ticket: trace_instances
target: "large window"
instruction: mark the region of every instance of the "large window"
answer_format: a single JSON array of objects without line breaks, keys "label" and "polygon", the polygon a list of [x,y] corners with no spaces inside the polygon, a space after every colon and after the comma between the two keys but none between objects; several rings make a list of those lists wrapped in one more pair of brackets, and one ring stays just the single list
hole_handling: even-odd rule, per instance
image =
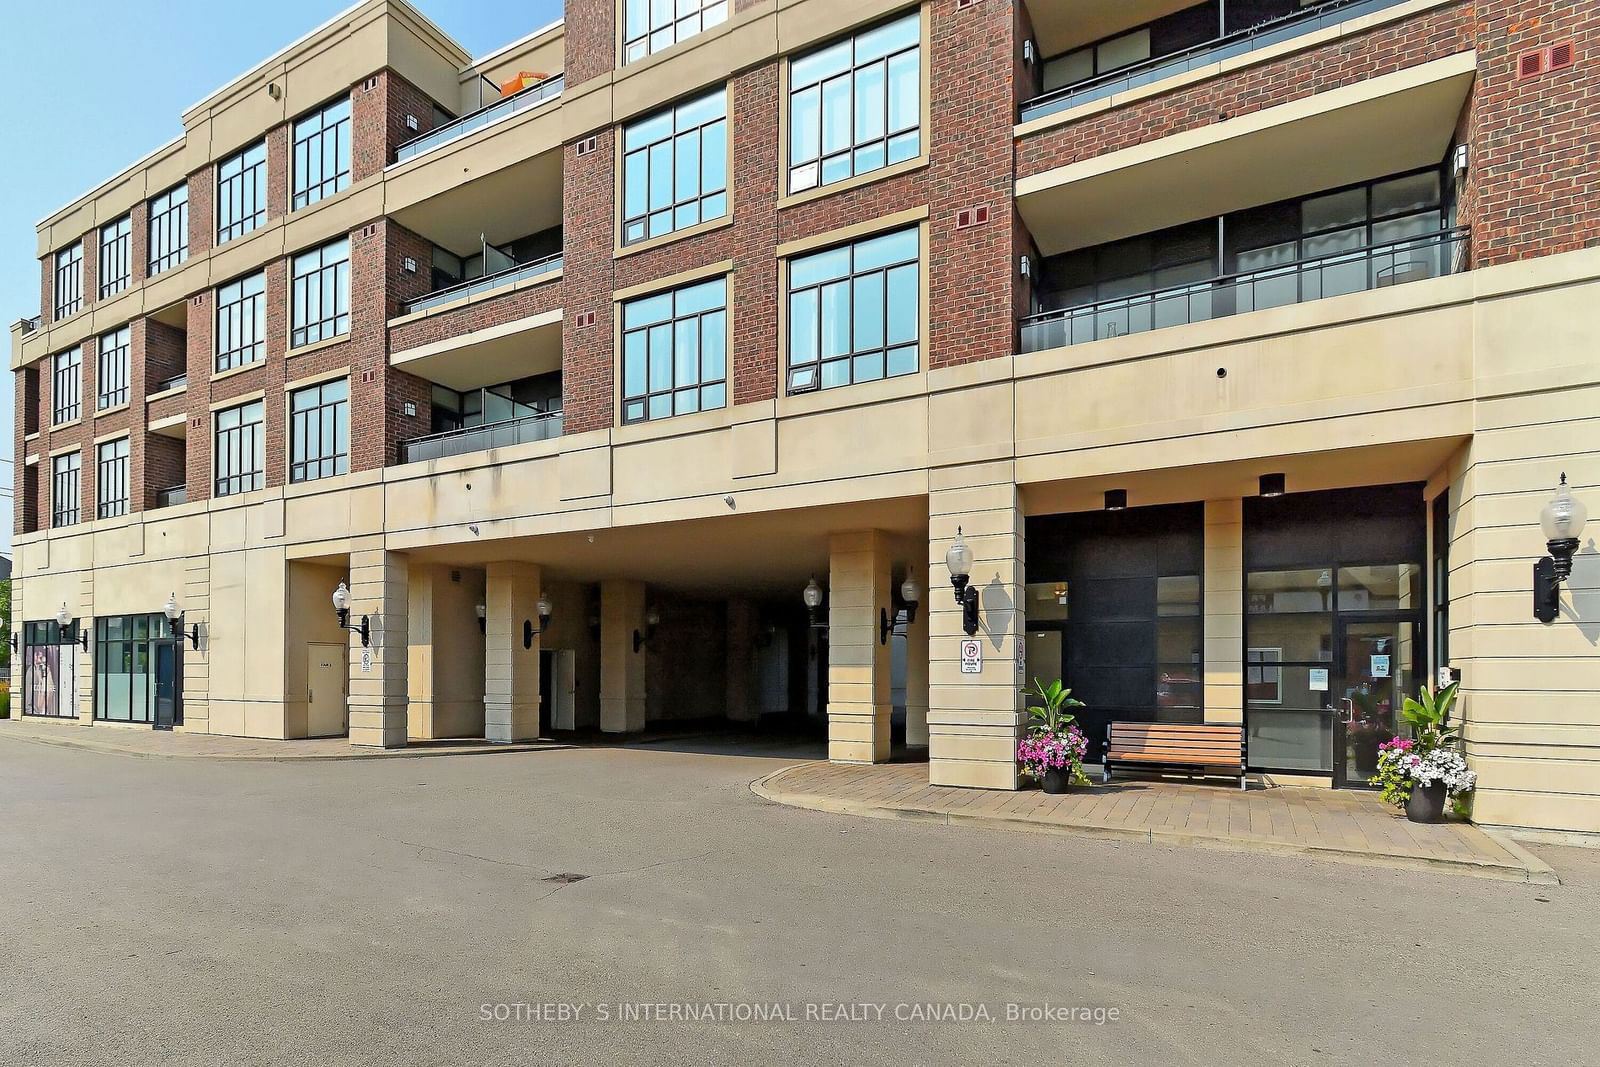
[{"label": "large window", "polygon": [[727,390],[727,278],[716,279],[629,301],[623,305],[623,422],[629,423],[725,407]]},{"label": "large window", "polygon": [[186,182],[149,201],[148,243],[149,257],[148,273],[152,276],[184,262],[188,254],[188,190]]},{"label": "large window", "polygon": [[97,364],[97,410],[104,410],[127,402],[129,398],[130,327],[125,326],[100,336],[98,343]]},{"label": "large window", "polygon": [[789,193],[797,192],[838,181],[916,157],[920,154],[920,13],[915,12],[815,51],[791,62],[789,92]]},{"label": "large window", "polygon": [[129,456],[129,437],[122,437],[115,440],[101,443],[97,447],[97,470],[96,474],[97,518],[117,517],[127,514],[129,503],[128,468]]},{"label": "large window", "polygon": [[732,0],[667,0],[624,0],[624,63],[636,61],[726,21]]},{"label": "large window", "polygon": [[131,216],[125,216],[101,228],[98,266],[99,296],[103,299],[125,290],[131,281]]},{"label": "large window", "polygon": [[788,274],[788,391],[796,393],[913,373],[919,367],[919,228],[913,227],[789,260]]},{"label": "large window", "polygon": [[262,224],[266,215],[266,148],[264,140],[218,163],[217,173],[217,244],[222,243],[250,232]]},{"label": "large window", "polygon": [[290,395],[290,428],[291,450],[289,477],[291,482],[309,481],[346,473],[348,469],[348,412],[349,386],[347,378],[293,391]]},{"label": "large window", "polygon": [[264,353],[265,317],[265,273],[257,273],[219,287],[216,295],[215,350],[215,369],[219,372],[259,361]]},{"label": "large window", "polygon": [[215,420],[214,493],[218,497],[236,494],[262,488],[264,481],[264,404],[258,400],[216,412]]},{"label": "large window", "polygon": [[53,360],[52,399],[52,425],[60,425],[76,419],[81,415],[82,358],[79,347],[55,355]]},{"label": "large window", "polygon": [[78,718],[76,677],[78,650],[77,622],[73,622],[64,627],[54,620],[28,622],[23,623],[24,687],[22,710],[24,715],[65,718]]},{"label": "large window", "polygon": [[54,281],[54,318],[58,320],[76,313],[82,307],[82,275],[83,247],[81,241],[56,253]]},{"label": "large window", "polygon": [[78,450],[52,458],[52,527],[64,527],[80,521],[80,488],[81,454]]},{"label": "large window", "polygon": [[297,256],[293,259],[291,300],[292,307],[291,347],[298,347],[347,333],[349,329],[350,286],[349,265],[349,239],[345,238]]},{"label": "large window", "polygon": [[351,102],[346,96],[297,121],[294,125],[292,155],[293,188],[291,210],[313,204],[346,188],[351,180]]},{"label": "large window", "polygon": [[623,244],[630,244],[727,215],[727,128],[725,91],[720,88],[702,97],[668,109],[626,127],[624,133]]},{"label": "large window", "polygon": [[[170,692],[180,678],[181,642],[172,642],[171,624],[162,613],[103,617],[95,619],[94,692],[94,715],[96,719],[121,722],[154,722],[157,701],[165,687]],[[158,659],[159,642],[165,642],[171,653],[167,660]]]}]

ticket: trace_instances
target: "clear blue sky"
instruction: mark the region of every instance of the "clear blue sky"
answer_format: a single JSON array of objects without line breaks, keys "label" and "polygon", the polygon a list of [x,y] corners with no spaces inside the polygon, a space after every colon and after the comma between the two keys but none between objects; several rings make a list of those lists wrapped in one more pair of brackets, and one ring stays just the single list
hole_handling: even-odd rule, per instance
[{"label": "clear blue sky", "polygon": [[[347,7],[354,0],[273,0],[269,3],[238,3],[233,0],[0,0],[0,98],[9,102],[0,137],[0,321],[9,347],[9,324],[39,311],[39,269],[36,257],[36,222],[181,133],[181,111]],[[561,12],[561,0],[414,0],[416,6],[474,55],[482,55],[553,21]],[[14,390],[9,382],[0,391],[0,456],[9,462],[0,463],[0,550],[9,553],[12,532],[11,453]]]}]

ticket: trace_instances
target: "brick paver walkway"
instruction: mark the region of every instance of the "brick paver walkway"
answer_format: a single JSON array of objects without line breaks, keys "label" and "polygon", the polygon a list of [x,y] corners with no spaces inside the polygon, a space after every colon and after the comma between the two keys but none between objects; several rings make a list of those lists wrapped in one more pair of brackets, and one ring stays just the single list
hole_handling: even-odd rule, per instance
[{"label": "brick paver walkway", "polygon": [[927,764],[836,765],[817,761],[788,768],[752,784],[759,796],[794,806],[848,814],[892,818],[925,818],[980,823],[1008,828],[1096,834],[1153,842],[1322,855],[1332,858],[1407,867],[1438,867],[1484,876],[1551,884],[1557,880],[1549,867],[1513,842],[1465,823],[1414,824],[1381,803],[1373,792],[1305,787],[1263,787],[1254,782],[1247,792],[1233,784],[1134,779],[1075,789],[1064,795],[1049,795],[1037,790],[1007,791],[930,786]]}]

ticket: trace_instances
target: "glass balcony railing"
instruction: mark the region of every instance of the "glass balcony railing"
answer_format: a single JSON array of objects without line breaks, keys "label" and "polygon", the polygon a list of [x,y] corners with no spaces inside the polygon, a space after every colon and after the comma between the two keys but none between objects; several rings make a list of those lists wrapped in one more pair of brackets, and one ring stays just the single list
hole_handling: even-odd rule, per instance
[{"label": "glass balcony railing", "polygon": [[563,253],[557,253],[551,256],[516,265],[493,274],[472,279],[431,293],[403,305],[403,313],[408,314],[507,286],[529,279],[561,270],[563,265]]},{"label": "glass balcony railing", "polygon": [[1406,0],[1328,0],[1305,10],[1267,21],[1206,42],[1044,93],[1021,104],[1020,117],[1023,122],[1061,112],[1070,108],[1269,47],[1360,16],[1398,5]]},{"label": "glass balcony railing", "polygon": [[163,508],[185,503],[187,498],[186,485],[176,485],[157,490],[155,497],[155,508]]},{"label": "glass balcony railing", "polygon": [[1030,353],[1119,336],[1199,322],[1461,272],[1466,269],[1469,232],[1463,227],[1272,267],[1030,316],[1021,321],[1020,351]]},{"label": "glass balcony railing", "polygon": [[396,163],[403,162],[432,150],[448,142],[508,118],[513,115],[538,106],[562,93],[564,81],[563,74],[557,74],[490,105],[439,126],[430,131],[403,143],[396,150]]},{"label": "glass balcony railing", "polygon": [[554,439],[561,436],[563,420],[561,411],[553,411],[439,433],[400,442],[400,462],[405,463],[444,458],[513,445]]},{"label": "glass balcony railing", "polygon": [[157,394],[187,386],[187,372],[165,378],[157,382],[151,394]]}]

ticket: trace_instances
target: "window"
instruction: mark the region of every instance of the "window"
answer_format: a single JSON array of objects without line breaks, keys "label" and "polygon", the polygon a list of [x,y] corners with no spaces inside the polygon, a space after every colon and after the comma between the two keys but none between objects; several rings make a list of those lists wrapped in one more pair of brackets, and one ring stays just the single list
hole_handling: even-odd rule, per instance
[{"label": "window", "polygon": [[219,497],[260,489],[263,485],[264,435],[264,401],[255,401],[219,411],[215,417],[215,495]]},{"label": "window", "polygon": [[129,398],[129,374],[130,328],[125,326],[101,336],[98,343],[97,368],[97,410],[104,410],[127,402]]},{"label": "window", "polygon": [[264,141],[243,150],[219,163],[217,173],[217,244],[222,243],[250,232],[266,221],[266,147]]},{"label": "window", "polygon": [[886,24],[828,46],[796,60],[790,65],[789,108],[789,193],[836,182],[920,155],[920,13],[914,12]]},{"label": "window", "polygon": [[731,0],[656,0],[624,0],[624,63],[634,62],[721,23],[727,19]]},{"label": "window", "polygon": [[348,405],[349,389],[348,380],[343,379],[293,391],[290,396],[290,429],[291,451],[289,478],[291,482],[309,481],[346,473],[348,469]]},{"label": "window", "polygon": [[57,354],[54,358],[52,404],[52,425],[59,425],[77,419],[81,412],[81,348],[76,348]]},{"label": "window", "polygon": [[216,294],[215,349],[215,369],[219,372],[256,362],[264,356],[265,312],[264,273],[257,273],[219,287]]},{"label": "window", "polygon": [[188,196],[186,183],[179,185],[149,202],[149,275],[153,276],[185,261],[188,254]]},{"label": "window", "polygon": [[99,296],[103,299],[118,293],[127,288],[131,281],[131,216],[126,216],[101,228],[98,268],[99,284]]},{"label": "window", "polygon": [[[163,687],[181,685],[182,641],[173,641],[171,624],[162,613],[101,617],[95,620],[94,691],[94,719],[124,722],[153,722]],[[181,722],[180,704],[173,709],[175,722]]]},{"label": "window", "polygon": [[79,713],[76,706],[77,688],[76,678],[78,643],[76,621],[63,628],[54,619],[45,621],[27,621],[23,625],[24,659],[24,690],[22,711],[26,715],[77,719]]},{"label": "window", "polygon": [[1046,61],[1042,78],[1043,88],[1046,92],[1108,73],[1114,70],[1149,59],[1151,55],[1151,28],[1147,26],[1130,32]]},{"label": "window", "polygon": [[623,306],[623,422],[630,423],[726,406],[726,350],[727,342],[726,277],[716,279],[625,302]]},{"label": "window", "polygon": [[629,244],[727,215],[727,132],[725,91],[720,88],[693,101],[666,109],[624,130],[623,244]]},{"label": "window", "polygon": [[127,515],[129,503],[128,478],[129,438],[123,437],[116,440],[102,443],[97,446],[96,490],[97,494],[97,518],[104,518]]},{"label": "window", "polygon": [[81,241],[59,251],[55,255],[54,318],[58,320],[76,313],[82,307],[82,270],[83,248]]},{"label": "window", "polygon": [[348,187],[351,175],[351,106],[349,97],[345,97],[297,121],[294,126],[292,154],[293,181],[292,210],[313,204]]},{"label": "window", "polygon": [[347,333],[349,328],[349,240],[345,238],[294,257],[292,272],[292,326],[290,347],[294,348]]},{"label": "window", "polygon": [[75,451],[52,458],[53,483],[52,488],[52,527],[62,527],[77,523],[80,518],[80,480],[81,452]]},{"label": "window", "polygon": [[919,230],[913,227],[792,259],[788,271],[788,392],[796,393],[913,373],[918,369],[919,309]]},{"label": "window", "polygon": [[1433,663],[1436,675],[1436,684],[1445,680],[1437,674],[1450,665],[1449,642],[1450,511],[1449,506],[1449,490],[1437,494],[1432,504],[1433,526],[1432,535],[1434,578],[1432,593],[1433,619]]},{"label": "window", "polygon": [[1282,704],[1282,667],[1277,664],[1281,663],[1283,650],[1279,648],[1249,648],[1247,654],[1246,699],[1255,703]]}]

